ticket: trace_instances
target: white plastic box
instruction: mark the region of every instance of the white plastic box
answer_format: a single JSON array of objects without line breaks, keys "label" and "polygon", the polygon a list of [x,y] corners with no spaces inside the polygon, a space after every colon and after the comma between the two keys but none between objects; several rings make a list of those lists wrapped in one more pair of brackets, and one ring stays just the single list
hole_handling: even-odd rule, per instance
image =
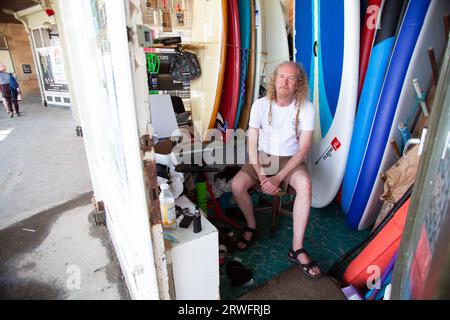
[{"label": "white plastic box", "polygon": [[[177,243],[172,243],[172,248],[166,254],[171,260],[176,300],[219,300],[220,296],[219,285],[220,285],[219,270],[218,237],[218,230],[202,214],[201,219],[202,231],[198,233],[193,233],[193,220],[187,229],[178,227],[177,230],[167,232],[179,242]],[[181,196],[175,201],[178,206],[184,208],[188,207],[193,214],[196,206],[185,196]],[[180,215],[178,222],[183,218]]]}]

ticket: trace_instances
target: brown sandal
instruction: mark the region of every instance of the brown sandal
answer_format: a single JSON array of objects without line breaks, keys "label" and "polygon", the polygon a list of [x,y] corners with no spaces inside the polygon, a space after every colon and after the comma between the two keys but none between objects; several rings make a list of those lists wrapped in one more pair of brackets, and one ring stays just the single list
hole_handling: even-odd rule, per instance
[{"label": "brown sandal", "polygon": [[[236,246],[237,250],[242,251],[244,251],[253,244],[256,238],[256,229],[246,226],[242,232],[238,240],[238,242]],[[246,232],[246,231],[251,233],[251,236],[249,240],[248,240],[243,237],[243,233]],[[242,243],[246,246],[244,248],[240,248],[238,243]]]},{"label": "brown sandal", "polygon": [[[288,259],[292,262],[297,263],[300,267],[301,271],[306,275],[311,278],[316,279],[321,277],[322,273],[320,273],[316,275],[311,274],[310,271],[315,267],[320,270],[319,266],[313,261],[307,251],[303,248],[299,249],[295,251],[291,248],[288,254]],[[309,256],[311,260],[312,261],[306,264],[302,264],[298,259],[298,256],[303,253]]]}]

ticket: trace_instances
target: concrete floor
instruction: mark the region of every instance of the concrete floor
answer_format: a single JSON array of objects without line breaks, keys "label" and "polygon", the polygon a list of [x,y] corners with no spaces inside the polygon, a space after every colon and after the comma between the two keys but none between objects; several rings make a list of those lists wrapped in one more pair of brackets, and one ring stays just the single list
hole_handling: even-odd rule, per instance
[{"label": "concrete floor", "polygon": [[240,297],[238,300],[346,300],[346,298],[342,292],[338,283],[337,283],[331,278],[324,276],[318,279],[311,279],[305,276],[301,271],[298,266],[293,266],[293,267],[271,280]]},{"label": "concrete floor", "polygon": [[115,254],[108,236],[106,227],[94,225],[92,216],[94,208],[91,203],[92,189],[82,137],[76,137],[75,126],[70,109],[55,107],[44,108],[40,103],[21,104],[22,117],[10,119],[2,105],[0,112],[0,299],[129,299]]},{"label": "concrete floor", "polygon": [[76,136],[75,124],[71,116],[71,111],[66,108],[51,107],[45,108],[37,104],[21,105],[23,116],[10,119],[5,111],[4,106],[0,105],[0,181],[1,185],[0,200],[1,205],[0,214],[0,229],[31,216],[52,205],[64,203],[85,192],[92,191],[87,162],[82,138]]}]

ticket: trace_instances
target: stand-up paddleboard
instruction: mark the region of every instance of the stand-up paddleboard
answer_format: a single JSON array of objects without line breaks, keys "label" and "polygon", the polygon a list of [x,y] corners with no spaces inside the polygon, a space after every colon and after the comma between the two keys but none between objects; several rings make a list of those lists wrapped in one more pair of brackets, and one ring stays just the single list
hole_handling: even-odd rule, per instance
[{"label": "stand-up paddleboard", "polygon": [[239,13],[237,0],[227,0],[228,11],[228,26],[227,49],[227,53],[225,71],[225,80],[223,90],[223,95],[219,111],[224,121],[223,125],[225,129],[233,129],[235,122],[238,105],[240,81],[241,60],[240,39]]},{"label": "stand-up paddleboard", "polygon": [[294,44],[296,61],[302,64],[309,78],[310,95],[316,108],[316,123],[314,133],[314,141],[308,162],[312,183],[312,206],[318,208],[328,205],[334,198],[340,187],[344,173],[352,132],[357,100],[358,79],[360,12],[359,1],[313,0],[301,0],[295,2],[295,25]]},{"label": "stand-up paddleboard", "polygon": [[[387,147],[392,125],[397,126],[393,122],[403,85],[419,34],[422,28],[425,16],[431,0],[410,0],[404,16],[390,61],[377,106],[375,116],[367,146],[367,150],[365,154],[346,220],[352,229],[362,230],[370,226],[375,220],[381,206],[381,202],[378,198],[381,193],[382,184],[376,184],[381,168],[381,164]],[[391,166],[395,161],[390,162]]]},{"label": "stand-up paddleboard", "polygon": [[253,101],[258,100],[259,96],[261,81],[261,76],[263,68],[265,64],[266,56],[265,37],[264,33],[266,29],[263,22],[263,13],[264,9],[262,0],[255,0],[255,18],[256,40],[256,52],[255,75]]},{"label": "stand-up paddleboard", "polygon": [[244,103],[239,120],[238,125],[240,129],[246,130],[248,126],[249,119],[251,108],[253,102],[253,98],[255,81],[256,52],[256,38],[255,15],[255,7],[254,0],[250,0],[250,18],[251,16],[250,25],[251,30],[250,45],[249,56],[248,73],[246,83],[246,94]]},{"label": "stand-up paddleboard", "polygon": [[244,105],[246,94],[246,83],[248,72],[249,61],[250,55],[250,43],[252,30],[251,27],[251,9],[250,2],[254,0],[238,0],[239,15],[240,25],[241,47],[241,64],[240,85],[238,105],[234,127],[237,128],[242,109]]},{"label": "stand-up paddleboard", "polygon": [[401,20],[400,18],[404,1],[402,0],[385,0],[383,10],[381,14],[381,28],[377,33],[375,41],[370,58],[369,64],[357,110],[349,154],[352,156],[348,159],[343,182],[341,204],[342,210],[347,214],[353,198],[356,184],[358,179],[361,166],[365,155],[375,113],[383,82],[395,42],[397,28]]},{"label": "stand-up paddleboard", "polygon": [[[212,0],[210,1],[194,1],[194,12],[192,24],[192,42],[200,44],[197,56],[202,72],[201,77],[191,81],[190,85],[191,95],[191,107],[192,119],[195,130],[200,136],[202,140],[206,140],[207,130],[214,127],[218,110],[220,105],[224,75],[226,55],[227,23],[227,11],[226,0]],[[215,17],[213,20],[209,17]]]},{"label": "stand-up paddleboard", "polygon": [[369,0],[365,13],[363,25],[362,26],[360,42],[360,63],[359,78],[358,101],[360,96],[362,89],[372,48],[373,47],[376,30],[378,23],[378,18],[380,15],[383,0]]},{"label": "stand-up paddleboard", "polygon": [[370,266],[375,266],[379,268],[381,274],[387,267],[391,259],[395,254],[399,248],[410,203],[410,199],[408,199],[398,210],[391,219],[375,237],[359,254],[348,266],[343,276],[344,283],[351,284],[356,288],[361,289],[366,287],[368,278],[372,276],[372,272],[368,272]]},{"label": "stand-up paddleboard", "polygon": [[290,60],[289,55],[289,48],[286,27],[282,6],[279,0],[262,0],[263,6],[263,20],[265,31],[264,35],[265,37],[266,60],[261,75],[261,83],[265,89],[266,88],[276,68],[281,62]]}]

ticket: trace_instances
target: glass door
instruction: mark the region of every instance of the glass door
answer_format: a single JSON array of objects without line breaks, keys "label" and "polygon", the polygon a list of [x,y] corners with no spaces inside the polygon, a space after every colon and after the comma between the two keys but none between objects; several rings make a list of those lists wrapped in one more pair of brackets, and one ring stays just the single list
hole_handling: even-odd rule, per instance
[{"label": "glass door", "polygon": [[449,298],[450,292],[450,277],[448,273],[450,269],[450,173],[450,48],[448,44],[447,47],[435,97],[421,161],[413,193],[397,261],[393,275],[391,299],[438,299]]}]

